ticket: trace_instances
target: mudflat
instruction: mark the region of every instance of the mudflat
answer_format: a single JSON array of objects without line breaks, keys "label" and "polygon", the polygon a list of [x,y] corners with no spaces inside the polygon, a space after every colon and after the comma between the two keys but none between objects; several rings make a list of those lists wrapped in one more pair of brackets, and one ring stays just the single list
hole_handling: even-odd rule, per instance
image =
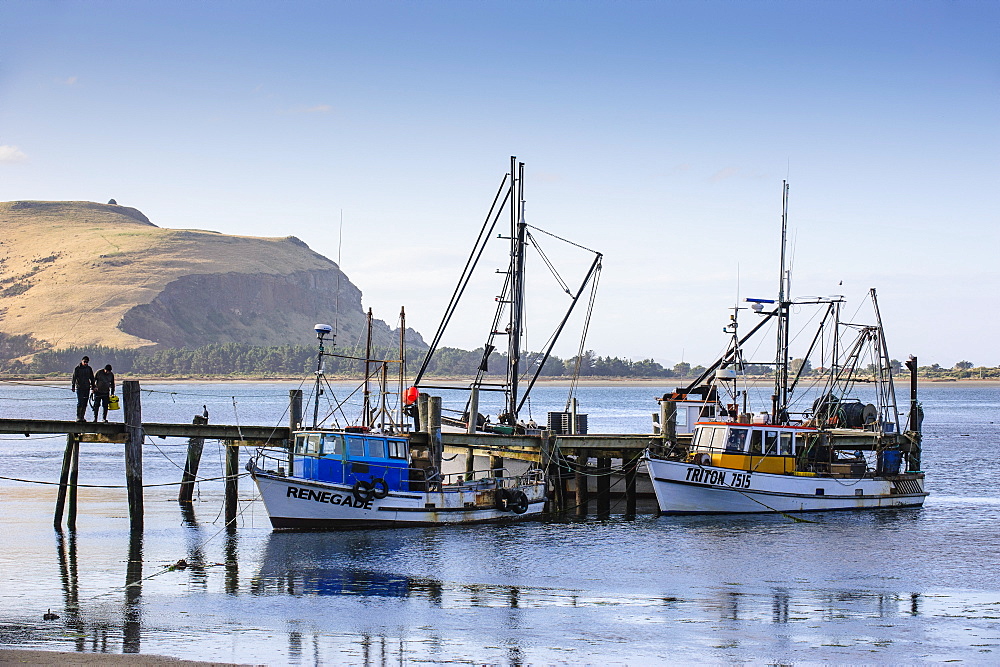
[{"label": "mudflat", "polygon": [[205,667],[235,667],[234,663],[220,663],[191,661],[162,656],[157,656],[142,654],[121,654],[42,651],[0,648],[0,665],[117,665],[168,665],[172,667],[194,666]]}]

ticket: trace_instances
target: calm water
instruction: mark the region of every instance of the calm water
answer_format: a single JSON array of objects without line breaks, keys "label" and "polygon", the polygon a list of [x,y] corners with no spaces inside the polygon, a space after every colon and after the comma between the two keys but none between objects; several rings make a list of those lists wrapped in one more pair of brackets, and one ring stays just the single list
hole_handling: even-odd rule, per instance
[{"label": "calm water", "polygon": [[[50,527],[56,488],[0,479],[0,644],[43,649],[161,654],[191,659],[256,663],[586,663],[639,664],[665,661],[895,663],[1000,660],[1000,550],[996,541],[1000,507],[1000,388],[926,384],[921,390],[926,413],[924,466],[932,494],[922,510],[819,514],[797,523],[784,517],[704,518],[655,516],[528,523],[508,526],[273,535],[249,480],[241,480],[241,527],[232,535],[222,529],[220,482],[202,482],[192,514],[180,514],[174,486],[146,488],[146,529],[141,542],[130,542],[124,489],[81,489],[77,532],[60,535]],[[143,414],[146,421],[187,421],[206,404],[215,423],[283,423],[289,385],[271,384],[144,385]],[[668,387],[580,388],[580,410],[590,415],[590,432],[649,432],[655,397]],[[64,439],[3,436],[0,476],[57,481]],[[69,389],[1,385],[0,416],[72,417],[75,403]],[[121,445],[83,444],[80,483],[120,485],[124,477]],[[177,482],[184,459],[184,442],[156,439],[144,449],[145,484]],[[542,387],[532,401],[535,420],[565,406],[566,388]],[[220,474],[221,451],[209,441],[201,473],[208,478]],[[192,566],[184,571],[165,569],[182,557]],[[48,608],[62,617],[54,622],[41,620]]]}]

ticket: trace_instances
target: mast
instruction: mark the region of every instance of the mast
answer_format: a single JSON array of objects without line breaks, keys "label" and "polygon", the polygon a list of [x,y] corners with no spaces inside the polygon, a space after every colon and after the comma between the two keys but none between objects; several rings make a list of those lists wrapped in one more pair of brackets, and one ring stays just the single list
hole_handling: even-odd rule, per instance
[{"label": "mast", "polygon": [[[406,330],[405,315],[405,307],[401,307],[399,321],[399,350],[400,366],[398,382],[398,391],[397,404],[400,411],[398,415],[399,423],[399,427],[401,430],[404,419],[402,410],[404,401],[406,366],[405,334]],[[395,416],[393,420],[395,427]]]},{"label": "mast", "polygon": [[362,425],[366,427],[371,427],[370,398],[370,388],[369,384],[371,359],[372,331],[372,319],[373,315],[371,307],[367,314],[367,328],[366,343],[365,362],[364,366],[365,372],[363,396],[363,410]]},{"label": "mast", "polygon": [[789,184],[783,180],[782,191],[782,217],[779,287],[778,294],[778,325],[777,348],[775,364],[775,390],[772,399],[775,424],[787,424],[789,349],[789,307],[790,276],[786,268],[786,258]]},{"label": "mast", "polygon": [[519,366],[524,303],[524,272],[526,223],[524,217],[523,171],[525,164],[516,162],[516,157],[511,156],[511,274],[510,317],[508,342],[508,379],[509,391],[507,411],[512,424],[517,422]]}]

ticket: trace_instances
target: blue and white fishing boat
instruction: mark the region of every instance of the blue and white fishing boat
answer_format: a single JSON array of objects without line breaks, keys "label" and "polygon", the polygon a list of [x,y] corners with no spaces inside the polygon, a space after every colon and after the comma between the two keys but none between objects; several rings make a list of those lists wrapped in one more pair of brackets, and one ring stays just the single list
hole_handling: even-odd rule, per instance
[{"label": "blue and white fishing boat", "polygon": [[[545,500],[545,478],[541,470],[529,470],[520,475],[508,475],[502,468],[442,475],[435,461],[440,461],[440,443],[436,447],[432,433],[381,433],[367,425],[328,429],[316,423],[313,428],[296,430],[291,449],[261,448],[247,466],[258,488],[274,529],[329,529],[382,526],[459,524],[520,519],[541,514]],[[324,339],[332,329],[327,325],[316,325],[320,345],[314,413],[318,415],[318,404],[323,376]],[[398,431],[394,421],[389,430]]]},{"label": "blue and white fishing boat", "polygon": [[[462,472],[445,473],[441,429],[441,407],[428,408],[420,389],[469,389],[470,396],[461,419],[444,419],[449,426],[458,427],[473,438],[481,431],[500,437],[525,433],[518,416],[550,352],[586,285],[592,284],[592,300],[602,255],[583,248],[593,256],[589,269],[539,360],[527,364],[522,360],[524,300],[525,247],[539,245],[524,219],[523,166],[511,157],[511,169],[503,181],[433,341],[410,388],[403,390],[404,340],[400,341],[400,360],[371,360],[370,346],[365,356],[365,401],[359,426],[326,429],[319,417],[319,398],[323,391],[323,358],[329,356],[323,344],[333,331],[329,325],[316,325],[319,346],[312,428],[295,430],[291,449],[261,449],[248,465],[275,529],[333,529],[345,527],[459,524],[523,519],[541,515],[547,497],[545,472],[522,462],[507,462],[521,467],[516,471],[508,470],[496,458],[485,470],[475,470],[471,446]],[[504,274],[504,284],[476,377],[466,386],[456,387],[424,384],[425,372],[487,242],[505,211],[510,213],[510,265]],[[400,368],[400,384],[397,399],[420,424],[412,429],[402,414],[390,415],[384,400],[376,410],[369,402],[368,379],[380,376],[385,383],[385,364],[396,362]],[[497,424],[481,423],[478,408],[479,390],[502,392],[504,400]],[[500,337],[507,337],[508,347],[506,379],[498,383],[486,378],[487,363]],[[525,384],[519,383],[526,367],[534,373]],[[563,282],[561,291],[570,292]]]}]

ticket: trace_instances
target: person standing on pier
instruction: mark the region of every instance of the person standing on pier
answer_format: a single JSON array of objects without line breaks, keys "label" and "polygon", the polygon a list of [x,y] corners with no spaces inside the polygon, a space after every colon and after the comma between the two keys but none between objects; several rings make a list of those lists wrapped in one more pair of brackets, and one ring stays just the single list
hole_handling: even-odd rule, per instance
[{"label": "person standing on pier", "polygon": [[77,422],[86,422],[86,412],[87,406],[91,392],[94,386],[94,374],[93,370],[89,365],[89,356],[84,356],[81,362],[75,369],[72,377],[71,388],[77,395]]},{"label": "person standing on pier", "polygon": [[97,371],[94,377],[94,400],[93,404],[94,418],[95,424],[98,420],[98,409],[103,406],[103,421],[107,423],[107,418],[110,396],[115,394],[115,378],[112,370],[112,366],[109,364],[102,369]]}]

